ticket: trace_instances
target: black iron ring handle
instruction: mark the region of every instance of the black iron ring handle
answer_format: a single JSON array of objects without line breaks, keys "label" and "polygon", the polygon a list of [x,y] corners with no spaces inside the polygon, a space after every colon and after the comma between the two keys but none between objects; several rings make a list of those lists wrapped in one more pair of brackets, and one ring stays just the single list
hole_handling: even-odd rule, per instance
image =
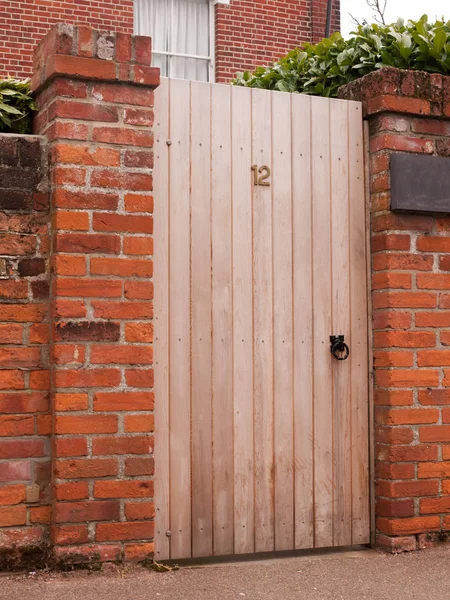
[{"label": "black iron ring handle", "polygon": [[343,339],[345,339],[343,335],[338,336],[330,336],[331,347],[330,348],[331,352],[336,359],[340,361],[344,361],[349,357],[350,351],[348,346]]}]

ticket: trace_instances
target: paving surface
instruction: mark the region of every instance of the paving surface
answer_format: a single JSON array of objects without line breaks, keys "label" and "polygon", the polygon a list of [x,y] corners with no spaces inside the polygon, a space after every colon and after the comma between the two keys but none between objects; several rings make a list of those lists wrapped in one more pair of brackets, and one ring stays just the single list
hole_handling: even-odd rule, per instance
[{"label": "paving surface", "polygon": [[111,569],[105,573],[6,575],[0,576],[0,599],[21,600],[28,598],[35,600],[239,600],[411,600],[419,599],[450,600],[450,546],[413,553],[394,556],[382,554],[372,550],[353,551],[245,562],[203,566],[198,568],[185,568],[169,573],[155,573],[139,568]]}]

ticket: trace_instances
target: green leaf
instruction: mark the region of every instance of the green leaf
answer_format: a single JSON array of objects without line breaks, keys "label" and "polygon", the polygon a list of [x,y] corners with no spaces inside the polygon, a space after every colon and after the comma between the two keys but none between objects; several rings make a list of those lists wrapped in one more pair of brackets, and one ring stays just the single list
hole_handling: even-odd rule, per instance
[{"label": "green leaf", "polygon": [[281,80],[277,82],[276,87],[279,91],[286,92],[290,92],[292,91],[290,87],[287,83],[287,82]]},{"label": "green leaf", "polygon": [[[370,72],[386,66],[391,66],[403,69],[423,70],[432,73],[450,74],[450,22],[438,21],[429,24],[427,15],[423,15],[418,21],[409,20],[406,24],[402,19],[391,25],[370,24],[366,23],[357,26],[348,39],[344,40],[340,34],[335,34],[315,45],[305,43],[301,49],[294,49],[276,63],[270,66],[259,67],[252,73],[237,74],[234,84],[275,90],[322,95],[328,97],[336,96],[340,86]],[[19,99],[14,98],[14,107],[22,108]]]},{"label": "green leaf", "polygon": [[444,29],[442,28],[436,32],[433,43],[434,43],[434,47],[437,52],[440,53],[444,47],[445,43],[446,43],[447,35]]},{"label": "green leaf", "polygon": [[35,102],[31,96],[29,80],[18,80],[10,78],[0,79],[0,131],[4,132],[31,133],[32,114],[36,109]]},{"label": "green leaf", "polygon": [[1,102],[0,103],[0,111],[3,111],[7,113],[19,115],[20,115],[24,114],[19,110],[13,107],[8,105]]}]

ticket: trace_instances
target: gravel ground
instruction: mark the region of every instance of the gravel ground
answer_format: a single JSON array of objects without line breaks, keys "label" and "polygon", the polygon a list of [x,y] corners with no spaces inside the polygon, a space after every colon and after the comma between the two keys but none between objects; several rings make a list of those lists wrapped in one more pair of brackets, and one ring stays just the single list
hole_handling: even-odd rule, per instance
[{"label": "gravel ground", "polygon": [[35,600],[244,600],[410,600],[416,599],[450,600],[450,546],[393,556],[370,550],[309,554],[295,557],[220,564],[196,567],[185,567],[169,573],[157,573],[137,567],[108,567],[101,573],[40,574],[4,575],[0,578],[0,599],[17,600],[31,598]]}]

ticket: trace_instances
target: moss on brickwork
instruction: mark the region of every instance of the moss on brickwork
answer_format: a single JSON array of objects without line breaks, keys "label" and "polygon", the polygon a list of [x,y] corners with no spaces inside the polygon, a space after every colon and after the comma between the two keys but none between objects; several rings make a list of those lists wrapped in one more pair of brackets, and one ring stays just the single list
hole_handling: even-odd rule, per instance
[{"label": "moss on brickwork", "polygon": [[44,544],[42,545],[32,545],[20,547],[14,547],[7,549],[0,549],[0,571],[8,571],[13,572],[26,570],[30,571],[55,568],[55,559],[52,551],[49,545]]}]

